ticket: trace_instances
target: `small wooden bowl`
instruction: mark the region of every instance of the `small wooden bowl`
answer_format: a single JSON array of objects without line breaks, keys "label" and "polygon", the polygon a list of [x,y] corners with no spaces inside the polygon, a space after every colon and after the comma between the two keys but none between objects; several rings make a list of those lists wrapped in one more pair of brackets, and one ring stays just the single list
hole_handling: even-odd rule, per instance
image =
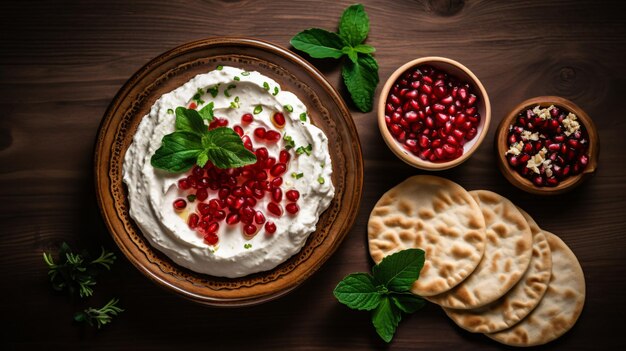
[{"label": "small wooden bowl", "polygon": [[[495,140],[498,164],[500,170],[507,180],[520,189],[530,193],[541,195],[554,195],[563,193],[568,191],[579,185],[592,174],[596,171],[599,152],[599,139],[595,124],[585,111],[571,101],[561,97],[555,96],[541,96],[529,99],[515,106],[501,122],[498,127]],[[589,147],[588,151],[589,157],[588,165],[582,172],[577,175],[568,177],[555,187],[537,187],[529,180],[521,175],[508,164],[505,154],[509,148],[507,140],[508,128],[520,112],[529,108],[533,108],[538,105],[544,108],[553,105],[566,110],[575,114],[587,130],[589,138]]]},{"label": "small wooden bowl", "polygon": [[[436,57],[424,57],[410,61],[398,68],[387,80],[381,92],[378,103],[378,122],[379,128],[384,140],[393,153],[406,163],[417,168],[427,170],[445,170],[456,166],[464,162],[474,153],[486,136],[491,118],[491,107],[488,95],[484,87],[478,78],[466,67],[460,63],[454,60],[442,57]],[[403,148],[400,143],[390,133],[385,122],[385,107],[387,98],[393,85],[401,74],[418,65],[429,65],[455,76],[461,80],[469,83],[478,98],[477,107],[481,117],[478,128],[476,137],[464,145],[464,152],[459,158],[445,162],[432,162],[423,160]]]}]

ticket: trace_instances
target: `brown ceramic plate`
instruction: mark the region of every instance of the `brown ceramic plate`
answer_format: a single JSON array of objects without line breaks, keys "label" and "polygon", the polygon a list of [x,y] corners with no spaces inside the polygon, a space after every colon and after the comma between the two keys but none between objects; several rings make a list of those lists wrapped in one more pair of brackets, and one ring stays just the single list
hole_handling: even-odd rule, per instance
[{"label": "brown ceramic plate", "polygon": [[[319,72],[302,58],[283,48],[260,40],[244,38],[211,38],[182,45],[155,58],[134,74],[118,93],[110,105],[100,126],[95,152],[95,182],[98,201],[105,223],[120,249],[139,270],[159,285],[197,302],[218,306],[240,306],[256,304],[276,298],[292,290],[314,273],[338,247],[355,220],[361,197],[363,177],[362,153],[356,129],[347,107],[336,91]],[[264,74],[279,82],[283,88],[296,94],[307,106],[312,123],[323,130],[329,139],[329,148],[334,169],[332,181],[337,192],[330,206],[320,217],[316,231],[310,235],[301,251],[272,270],[234,279],[211,276],[197,273],[177,265],[159,251],[151,247],[128,214],[127,190],[122,180],[122,167],[125,153],[140,121],[159,97],[182,85],[196,75],[213,70],[219,65],[230,65]]]}]

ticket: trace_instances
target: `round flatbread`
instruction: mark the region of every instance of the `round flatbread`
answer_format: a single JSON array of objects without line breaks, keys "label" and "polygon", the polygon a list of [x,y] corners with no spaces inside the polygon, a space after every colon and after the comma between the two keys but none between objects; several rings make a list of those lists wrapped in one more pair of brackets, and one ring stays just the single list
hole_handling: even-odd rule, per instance
[{"label": "round flatbread", "polygon": [[528,223],[522,214],[512,202],[498,194],[483,189],[469,192],[480,206],[486,225],[486,244],[484,256],[478,266],[469,277],[452,289],[440,295],[428,297],[429,301],[438,304],[443,307],[461,309],[471,309],[484,306],[497,300],[509,291],[521,278],[528,268],[532,254],[532,234]]},{"label": "round flatbread", "polygon": [[504,344],[514,346],[533,346],[545,344],[559,337],[569,330],[576,322],[582,311],[585,299],[585,283],[583,271],[575,255],[560,238],[553,234],[544,231],[549,243],[552,256],[552,273],[548,288],[544,296],[534,310],[520,322],[512,327],[496,333],[485,334],[489,337]]},{"label": "round flatbread", "polygon": [[533,310],[539,302],[547,289],[551,275],[552,265],[550,248],[546,237],[536,224],[533,219],[524,212],[520,210],[529,223],[533,237],[532,257],[528,269],[522,278],[508,293],[498,300],[488,305],[477,309],[465,310],[443,308],[447,315],[458,325],[467,331],[478,333],[491,333],[503,330],[516,324]]},{"label": "round flatbread", "polygon": [[478,204],[465,189],[453,182],[439,177],[429,176],[412,176],[383,195],[372,210],[368,225],[369,251],[376,264],[385,256],[407,248],[419,248],[425,250],[426,260],[419,279],[414,283],[411,292],[421,296],[433,296],[451,289],[472,273],[481,260],[485,245],[485,223]]}]

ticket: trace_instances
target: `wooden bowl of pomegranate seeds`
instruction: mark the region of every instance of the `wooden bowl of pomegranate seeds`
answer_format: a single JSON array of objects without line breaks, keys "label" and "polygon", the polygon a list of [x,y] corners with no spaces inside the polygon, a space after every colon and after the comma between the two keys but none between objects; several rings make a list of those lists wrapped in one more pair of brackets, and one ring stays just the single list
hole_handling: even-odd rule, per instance
[{"label": "wooden bowl of pomegranate seeds", "polygon": [[496,145],[499,167],[505,177],[514,185],[523,190],[534,194],[551,195],[563,193],[570,190],[584,181],[590,175],[596,171],[599,149],[599,140],[595,125],[589,116],[576,104],[566,99],[555,96],[540,96],[525,101],[515,106],[499,125],[496,135]]},{"label": "wooden bowl of pomegranate seeds", "polygon": [[379,127],[384,140],[390,148],[401,160],[414,167],[426,170],[445,170],[460,164],[469,158],[483,140],[487,132],[491,117],[491,106],[486,90],[480,81],[467,67],[456,61],[441,57],[425,57],[408,62],[396,70],[389,78],[383,88],[379,99],[378,110]]}]

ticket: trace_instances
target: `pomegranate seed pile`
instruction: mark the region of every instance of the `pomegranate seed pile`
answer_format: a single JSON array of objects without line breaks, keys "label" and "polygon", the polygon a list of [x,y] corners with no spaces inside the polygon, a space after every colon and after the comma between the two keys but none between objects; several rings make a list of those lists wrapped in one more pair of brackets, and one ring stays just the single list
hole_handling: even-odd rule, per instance
[{"label": "pomegranate seed pile", "polygon": [[[219,242],[218,232],[220,225],[241,225],[243,234],[251,238],[263,227],[267,235],[272,235],[277,229],[274,222],[267,220],[263,212],[257,209],[257,202],[267,196],[271,199],[267,206],[267,210],[272,216],[279,217],[283,216],[285,211],[293,216],[300,210],[297,202],[300,196],[297,190],[291,189],[283,193],[283,175],[287,170],[291,157],[288,149],[282,149],[277,158],[270,155],[266,147],[254,148],[251,138],[245,134],[241,125],[234,125],[233,130],[241,136],[244,146],[256,155],[257,163],[239,168],[219,169],[209,162],[203,168],[195,166],[188,176],[178,180],[178,188],[187,193],[187,200],[179,198],[173,201],[174,210],[181,211],[186,208],[188,200],[196,203],[195,212],[188,215],[187,222],[189,227],[196,230],[209,245],[215,245]],[[268,143],[277,143],[282,136],[278,131],[259,127],[254,130],[254,139]],[[223,118],[215,118],[208,127],[210,129],[228,125],[228,120]],[[273,117],[274,124],[284,126],[285,120],[281,113],[276,113]],[[252,114],[246,113],[241,118],[242,125],[250,124],[254,118]],[[285,202],[284,209],[282,203]]]},{"label": "pomegranate seed pile", "polygon": [[530,180],[538,187],[545,186],[553,187],[570,176],[578,174],[584,170],[589,160],[588,150],[589,146],[588,134],[584,126],[579,123],[575,115],[561,108],[553,106],[543,109],[538,106],[527,109],[519,113],[514,123],[510,125],[507,140],[509,148],[506,154],[509,165],[524,177]]},{"label": "pomegranate seed pile", "polygon": [[477,98],[469,84],[462,82],[456,77],[427,65],[422,65],[411,69],[401,75],[392,87],[385,106],[385,121],[388,129],[395,139],[400,142],[403,148],[424,160],[435,162],[446,162],[460,157],[463,153],[463,145],[474,138],[478,133],[477,129],[481,118],[477,108]]}]

